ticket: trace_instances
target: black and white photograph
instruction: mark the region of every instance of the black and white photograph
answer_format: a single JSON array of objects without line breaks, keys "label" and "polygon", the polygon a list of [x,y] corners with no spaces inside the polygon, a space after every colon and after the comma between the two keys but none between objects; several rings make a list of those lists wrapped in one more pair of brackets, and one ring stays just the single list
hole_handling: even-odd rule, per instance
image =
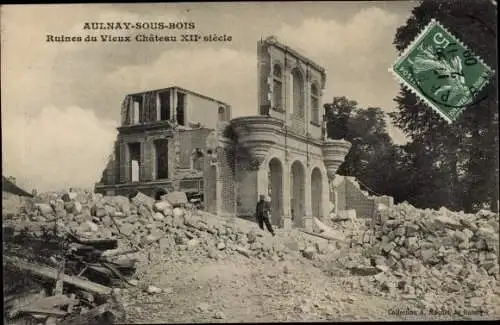
[{"label": "black and white photograph", "polygon": [[43,325],[301,322],[496,320],[500,318],[499,168],[497,46],[497,0],[404,0],[398,1],[282,1],[131,3],[5,4],[0,6],[1,84],[3,289],[5,325]]}]

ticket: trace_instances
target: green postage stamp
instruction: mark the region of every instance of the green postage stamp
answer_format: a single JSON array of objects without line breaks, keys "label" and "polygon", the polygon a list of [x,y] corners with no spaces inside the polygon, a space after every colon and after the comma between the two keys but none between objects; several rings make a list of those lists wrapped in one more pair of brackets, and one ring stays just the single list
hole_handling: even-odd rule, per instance
[{"label": "green postage stamp", "polygon": [[460,41],[435,20],[433,19],[406,49],[389,70],[393,73],[400,82],[406,86],[451,124],[465,109],[469,105],[477,102],[480,90],[487,85],[494,71]]}]

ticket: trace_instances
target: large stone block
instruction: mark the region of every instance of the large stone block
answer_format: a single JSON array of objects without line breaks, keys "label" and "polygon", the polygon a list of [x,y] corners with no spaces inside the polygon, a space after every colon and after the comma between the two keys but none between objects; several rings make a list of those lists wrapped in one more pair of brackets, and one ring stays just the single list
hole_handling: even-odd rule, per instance
[{"label": "large stone block", "polygon": [[186,192],[175,191],[177,192],[172,192],[167,194],[164,196],[165,200],[169,202],[173,207],[181,207],[188,203],[187,197],[185,193]]},{"label": "large stone block", "polygon": [[132,198],[132,202],[139,206],[142,205],[146,206],[147,207],[152,210],[155,201],[152,197],[148,196],[141,192],[138,192],[137,195]]},{"label": "large stone block", "polygon": [[38,203],[40,204],[35,204],[35,205],[39,212],[43,215],[48,215],[53,213],[54,211],[51,205],[50,204]]}]

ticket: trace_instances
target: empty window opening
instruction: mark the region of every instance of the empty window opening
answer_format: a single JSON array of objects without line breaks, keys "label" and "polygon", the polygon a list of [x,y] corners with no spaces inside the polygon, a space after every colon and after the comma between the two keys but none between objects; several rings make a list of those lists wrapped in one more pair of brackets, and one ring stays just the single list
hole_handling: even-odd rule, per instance
[{"label": "empty window opening", "polygon": [[131,143],[129,144],[130,170],[130,176],[131,174],[130,180],[133,182],[138,182],[140,177],[140,173],[141,163],[140,165],[141,157],[141,144],[139,143]]},{"label": "empty window opening", "polygon": [[193,164],[192,165],[194,170],[201,171],[203,171],[204,167],[204,155],[203,151],[199,148],[196,148],[193,153],[193,158],[192,156],[193,162]]},{"label": "empty window opening", "polygon": [[218,120],[220,121],[224,121],[226,120],[225,115],[225,108],[222,106],[221,105],[218,109]]},{"label": "empty window opening", "polygon": [[311,98],[312,118],[312,122],[319,124],[320,120],[319,103],[319,95],[318,88],[316,84],[312,84],[311,89]]},{"label": "empty window opening", "polygon": [[176,110],[177,116],[177,124],[180,125],[185,125],[185,94],[178,92],[177,95],[177,106]]},{"label": "empty window opening", "polygon": [[292,90],[293,92],[292,97],[293,113],[300,117],[304,117],[304,81],[303,77],[301,73],[297,68],[292,71]]},{"label": "empty window opening", "polygon": [[157,140],[155,141],[156,163],[156,179],[167,179],[168,177],[168,140],[163,139],[161,140]]},{"label": "empty window opening", "polygon": [[142,111],[143,109],[142,96],[134,96],[132,99],[133,110],[132,114],[132,118],[133,124],[141,123],[142,121]]},{"label": "empty window opening", "polygon": [[282,70],[280,66],[281,65],[276,64],[273,69],[273,105],[275,109],[281,110],[282,108],[282,82],[283,84],[282,77]]},{"label": "empty window opening", "polygon": [[160,99],[160,120],[164,121],[165,120],[170,120],[170,107],[171,109],[170,102],[170,92],[159,93]]}]

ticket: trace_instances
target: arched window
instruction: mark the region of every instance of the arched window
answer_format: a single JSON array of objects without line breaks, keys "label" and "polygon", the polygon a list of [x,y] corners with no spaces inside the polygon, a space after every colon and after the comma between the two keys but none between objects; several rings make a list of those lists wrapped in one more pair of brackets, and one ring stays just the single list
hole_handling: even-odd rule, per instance
[{"label": "arched window", "polygon": [[297,115],[300,117],[304,117],[304,80],[302,75],[298,68],[292,69],[292,81],[293,101],[292,99],[293,105],[293,114]]},{"label": "arched window", "polygon": [[282,110],[283,109],[282,100],[282,96],[283,96],[282,92],[283,76],[281,67],[279,64],[275,64],[273,68],[273,102],[272,106],[276,109],[278,110]]},{"label": "arched window", "polygon": [[317,85],[314,82],[311,86],[311,111],[312,109],[311,121],[317,124],[321,123],[320,122],[319,101],[319,93]]},{"label": "arched window", "polygon": [[225,108],[222,106],[221,105],[218,109],[218,120],[221,121],[225,121],[226,118],[225,113]]}]

